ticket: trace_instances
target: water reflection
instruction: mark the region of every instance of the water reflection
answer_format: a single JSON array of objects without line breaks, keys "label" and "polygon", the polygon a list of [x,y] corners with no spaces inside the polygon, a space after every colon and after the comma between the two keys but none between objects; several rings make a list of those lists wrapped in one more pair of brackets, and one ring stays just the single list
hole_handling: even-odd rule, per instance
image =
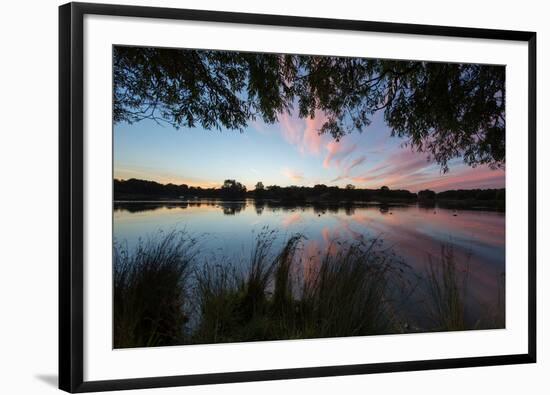
[{"label": "water reflection", "polygon": [[238,214],[246,208],[252,206],[257,215],[261,215],[266,210],[275,213],[281,211],[285,213],[300,210],[312,210],[314,214],[320,215],[331,214],[343,214],[347,216],[353,216],[357,208],[378,208],[381,213],[388,213],[391,207],[399,207],[399,204],[395,204],[361,203],[343,202],[345,203],[327,202],[295,203],[266,200],[235,200],[197,199],[188,201],[166,201],[146,202],[136,201],[132,202],[128,201],[118,201],[114,203],[114,208],[115,212],[125,212],[133,213],[145,211],[151,211],[166,208],[166,209],[177,208],[184,209],[188,207],[198,208],[203,207],[213,207],[221,209],[223,214],[232,216]]},{"label": "water reflection", "polygon": [[[378,238],[408,264],[417,273],[425,274],[430,257],[436,257],[440,255],[442,245],[449,244],[453,246],[458,263],[462,270],[469,269],[469,292],[472,298],[481,302],[472,308],[481,309],[485,304],[494,305],[501,277],[505,270],[505,213],[476,210],[455,210],[432,205],[402,205],[314,203],[304,204],[280,203],[267,200],[257,201],[251,200],[227,201],[199,199],[182,202],[159,202],[155,203],[135,202],[116,202],[114,206],[114,235],[116,240],[126,241],[131,248],[140,239],[159,230],[184,229],[197,235],[206,235],[200,239],[203,253],[239,257],[248,256],[254,244],[255,235],[263,226],[278,230],[281,244],[292,234],[299,233],[305,236],[302,249],[303,261],[312,266],[315,257],[328,252],[337,247],[336,242]],[[410,303],[419,302],[411,299]]]},{"label": "water reflection", "polygon": [[235,215],[239,213],[246,207],[246,203],[241,201],[231,201],[229,202],[221,202],[219,203],[219,207],[221,207],[224,215]]}]

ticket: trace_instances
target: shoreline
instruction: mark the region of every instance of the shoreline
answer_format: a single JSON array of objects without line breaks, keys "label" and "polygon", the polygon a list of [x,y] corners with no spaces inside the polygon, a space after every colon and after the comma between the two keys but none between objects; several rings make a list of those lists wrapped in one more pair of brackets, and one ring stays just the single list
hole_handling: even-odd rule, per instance
[{"label": "shoreline", "polygon": [[378,206],[382,207],[387,206],[395,207],[402,206],[418,206],[424,208],[438,208],[462,210],[481,210],[505,212],[505,202],[501,201],[471,200],[444,199],[424,200],[419,199],[413,200],[400,200],[396,199],[380,200],[358,200],[318,199],[298,200],[294,201],[282,199],[260,199],[253,197],[233,198],[211,197],[196,197],[176,199],[172,197],[158,197],[146,199],[142,197],[113,198],[113,206],[129,204],[159,205],[166,204],[181,205],[186,204],[212,202],[241,203],[245,203],[249,201],[266,205],[272,205],[280,207],[337,206],[350,206],[359,207]]}]

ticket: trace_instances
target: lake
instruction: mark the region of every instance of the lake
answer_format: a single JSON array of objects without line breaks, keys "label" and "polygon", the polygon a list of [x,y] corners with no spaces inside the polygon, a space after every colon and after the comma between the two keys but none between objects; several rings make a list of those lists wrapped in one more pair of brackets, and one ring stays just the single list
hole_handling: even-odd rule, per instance
[{"label": "lake", "polygon": [[[390,249],[418,274],[425,274],[431,258],[435,263],[441,252],[442,245],[451,245],[456,259],[461,268],[469,267],[468,283],[469,307],[473,316],[482,309],[495,307],[503,286],[503,275],[505,271],[505,214],[501,212],[478,210],[452,210],[439,207],[423,207],[418,204],[404,205],[354,204],[342,205],[334,204],[284,205],[274,202],[248,200],[238,201],[228,201],[196,199],[187,201],[147,203],[143,202],[116,202],[114,206],[114,238],[117,243],[124,243],[132,251],[140,239],[145,240],[161,231],[183,230],[198,237],[202,254],[213,254],[237,259],[249,256],[259,232],[267,227],[277,231],[278,242],[282,243],[297,232],[305,236],[302,251],[308,256],[326,252],[336,240],[344,241],[377,238],[383,241],[384,248]],[[421,293],[409,303],[417,303],[423,298]]]}]

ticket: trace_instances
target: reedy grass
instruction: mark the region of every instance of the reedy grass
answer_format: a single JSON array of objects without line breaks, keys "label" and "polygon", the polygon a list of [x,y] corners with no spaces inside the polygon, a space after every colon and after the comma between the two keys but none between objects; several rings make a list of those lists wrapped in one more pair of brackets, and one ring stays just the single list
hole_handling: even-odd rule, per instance
[{"label": "reedy grass", "polygon": [[491,305],[477,301],[480,312],[475,314],[475,319],[472,313],[467,310],[468,305],[467,300],[472,297],[469,293],[470,271],[469,254],[460,266],[456,257],[453,246],[448,243],[441,246],[440,255],[437,259],[432,256],[428,257],[428,267],[425,279],[426,288],[428,296],[425,304],[427,317],[431,320],[432,326],[428,330],[435,331],[455,331],[479,329],[493,329],[505,327],[505,302],[504,293],[505,281],[504,272],[497,277],[497,286],[496,305]]},{"label": "reedy grass", "polygon": [[274,232],[266,230],[258,235],[245,272],[238,270],[229,261],[222,265],[206,263],[197,273],[197,283],[195,301],[199,307],[198,326],[190,341],[198,343],[248,341],[259,340],[281,339],[293,329],[288,325],[292,320],[290,316],[295,313],[292,307],[294,301],[289,273],[291,265],[302,236],[295,235],[288,239],[278,253],[273,252]]},{"label": "reedy grass", "polygon": [[276,255],[271,254],[273,240],[264,234],[259,237],[246,274],[239,274],[225,266],[203,267],[198,276],[198,294],[196,299],[200,305],[199,327],[192,338],[193,342],[241,341],[291,339],[379,334],[395,331],[395,323],[388,307],[390,302],[389,287],[389,274],[394,272],[394,263],[375,251],[378,241],[363,242],[347,245],[342,244],[335,254],[326,252],[306,275],[293,275],[294,266],[302,262],[296,262],[297,252],[304,238],[300,235],[291,236]]},{"label": "reedy grass", "polygon": [[[313,258],[304,256],[301,251],[305,238],[299,234],[291,235],[280,247],[276,247],[277,233],[265,228],[258,236],[249,258],[243,262],[222,257],[199,257],[197,241],[184,233],[173,232],[158,235],[139,245],[131,256],[123,246],[114,244],[114,348],[172,345],[353,336],[410,332],[410,328],[403,317],[400,299],[414,291],[406,277],[413,274],[409,267],[383,248],[380,240],[332,241],[335,245]],[[426,312],[433,324],[428,330],[436,331],[469,329],[465,316],[465,302],[469,269],[459,271],[452,247],[442,246],[440,260],[430,258],[426,278],[427,299]],[[479,325],[500,328],[499,316]]]},{"label": "reedy grass", "polygon": [[479,327],[488,329],[505,328],[505,272],[498,274],[497,287],[497,297],[495,306],[487,305],[482,305],[483,313],[479,322]]},{"label": "reedy grass", "polygon": [[439,259],[434,259],[433,255],[428,257],[429,264],[426,276],[427,282],[428,299],[427,308],[428,317],[434,322],[434,326],[433,330],[440,331],[451,331],[471,329],[468,325],[466,319],[465,302],[467,294],[469,271],[469,260],[467,260],[464,268],[460,269],[457,265],[453,247],[449,245],[442,245]]},{"label": "reedy grass", "polygon": [[113,342],[115,348],[160,346],[176,344],[183,341],[183,328],[189,317],[185,312],[191,270],[196,251],[195,249],[196,241],[184,233],[172,231],[166,234],[160,234],[144,242],[140,242],[133,254],[129,254],[126,247],[115,244],[114,252],[113,283]]},{"label": "reedy grass", "polygon": [[308,337],[323,337],[365,335],[385,333],[394,333],[399,330],[389,307],[392,302],[391,289],[391,281],[401,280],[398,269],[399,262],[391,260],[388,255],[377,250],[378,240],[367,241],[361,241],[351,244],[343,244],[337,249],[335,254],[326,253],[314,273],[309,275],[310,280],[305,283],[300,301],[303,306],[305,321],[304,334]]}]

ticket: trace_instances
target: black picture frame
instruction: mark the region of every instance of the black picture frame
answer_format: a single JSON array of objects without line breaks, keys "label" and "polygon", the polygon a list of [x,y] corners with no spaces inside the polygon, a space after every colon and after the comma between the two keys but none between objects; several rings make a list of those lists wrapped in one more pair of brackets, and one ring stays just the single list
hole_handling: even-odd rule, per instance
[{"label": "black picture frame", "polygon": [[[59,7],[59,388],[69,392],[84,392],[256,381],[374,373],[531,363],[536,362],[536,33],[532,32],[362,21],[197,10],[81,3],[69,3]],[[83,218],[83,155],[84,149],[83,126],[83,17],[87,14],[247,24],[289,27],[302,27],[420,35],[519,41],[528,43],[528,222],[528,353],[522,354],[365,364],[203,374],[94,381],[84,381],[83,374],[84,357],[83,346],[83,237],[85,224]]]}]

